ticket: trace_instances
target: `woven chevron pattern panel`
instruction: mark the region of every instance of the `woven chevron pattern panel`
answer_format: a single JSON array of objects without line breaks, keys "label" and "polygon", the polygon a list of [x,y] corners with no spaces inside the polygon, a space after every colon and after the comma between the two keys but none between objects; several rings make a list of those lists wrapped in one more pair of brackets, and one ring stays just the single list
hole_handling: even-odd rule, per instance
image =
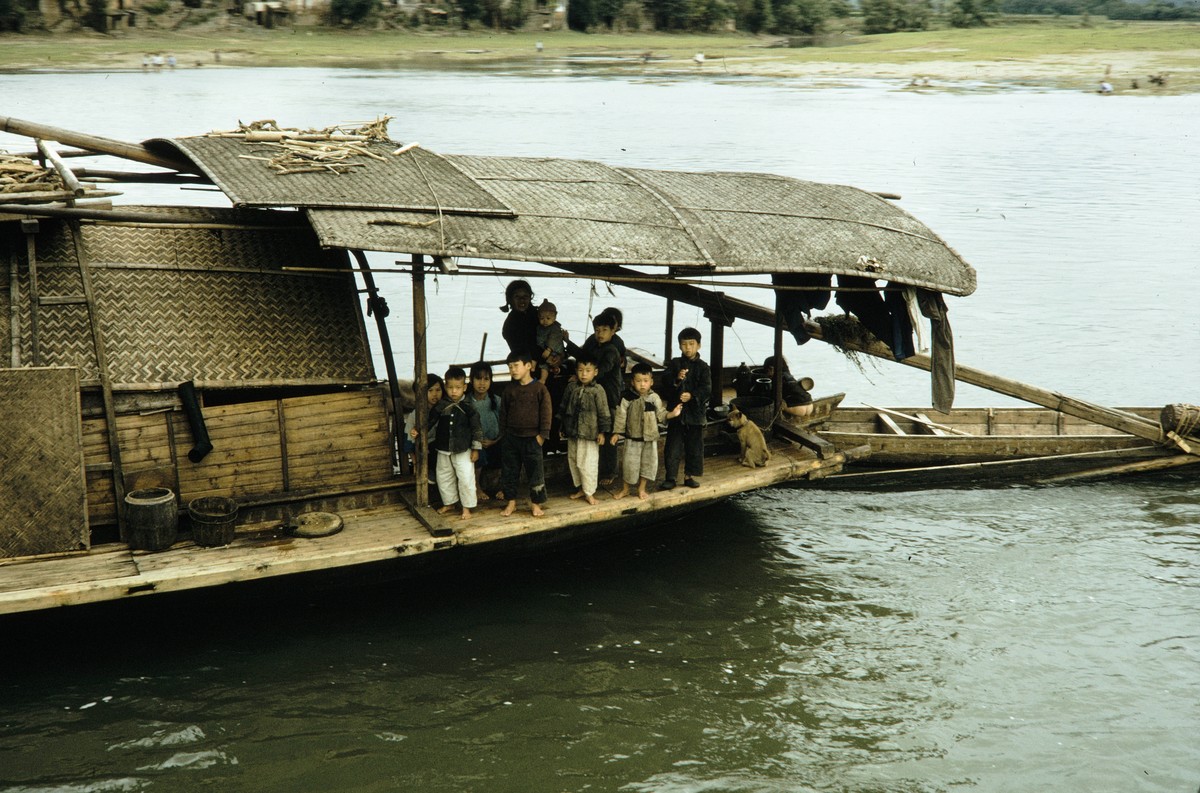
[{"label": "woven chevron pattern panel", "polygon": [[448,159],[420,148],[412,149],[401,155],[392,155],[398,144],[363,143],[377,158],[358,157],[351,161],[363,167],[353,167],[345,173],[277,173],[267,161],[284,151],[278,144],[250,143],[236,138],[190,137],[160,142],[176,147],[201,167],[237,206],[269,206],[390,207],[449,212],[470,212],[511,215],[513,211],[483,186],[457,169]]},{"label": "woven chevron pattern panel", "polygon": [[371,377],[366,348],[360,336],[351,286],[345,278],[319,278],[270,274],[112,269],[95,271],[95,285],[114,383],[134,384],[175,383],[192,378],[212,386],[227,384],[250,385],[270,380],[364,382]]},{"label": "woven chevron pattern panel", "polygon": [[81,431],[78,377],[74,369],[30,368],[26,369],[0,369],[0,424],[5,434],[0,447],[0,556],[19,556],[86,549],[89,545]]},{"label": "woven chevron pattern panel", "polygon": [[[330,267],[336,262],[317,247],[315,234],[308,227],[262,228],[163,228],[116,225],[83,225],[84,254],[90,261],[96,310],[107,351],[110,375],[114,386],[161,388],[194,379],[210,387],[369,381],[374,374],[359,323],[357,297],[349,274],[329,276],[282,272],[284,266]],[[99,378],[86,305],[42,305],[38,312],[40,364],[78,367],[83,381]],[[44,299],[83,294],[72,235],[66,224],[42,220],[37,238],[38,292]],[[20,294],[18,305],[22,365],[32,364],[30,284],[24,237],[10,225],[0,229],[0,252],[17,256]],[[246,216],[229,210],[200,210],[199,218],[221,224]]]}]

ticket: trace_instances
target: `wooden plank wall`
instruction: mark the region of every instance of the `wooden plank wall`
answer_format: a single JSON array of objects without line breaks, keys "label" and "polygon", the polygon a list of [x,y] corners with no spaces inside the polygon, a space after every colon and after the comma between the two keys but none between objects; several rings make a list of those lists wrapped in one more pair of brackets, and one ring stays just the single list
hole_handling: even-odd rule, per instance
[{"label": "wooden plank wall", "polygon": [[[179,494],[181,505],[197,497],[215,495],[240,498],[334,491],[362,484],[377,484],[392,479],[391,437],[385,391],[379,387],[359,391],[203,408],[205,421],[214,448],[200,463],[193,463],[186,457],[194,442],[185,416],[177,410],[118,416],[117,425],[125,478],[130,490],[153,486],[167,486]],[[102,469],[109,459],[104,418],[100,417],[84,421],[84,456],[91,469],[88,474],[89,519],[96,524],[115,522],[111,472]]]},{"label": "wooden plank wall", "polygon": [[[949,416],[931,411],[927,408],[896,408],[901,412],[911,414],[925,412],[933,421],[946,424],[974,435],[1012,435],[1021,436],[1038,435],[1107,435],[1122,434],[1117,431],[1082,419],[1042,408],[955,408]],[[880,431],[875,409],[854,407],[835,409],[824,428],[831,431],[867,433],[876,433]],[[927,434],[925,430],[912,422],[894,415],[892,417],[905,432],[911,434]],[[1157,420],[1157,409],[1137,408],[1122,409]]]}]

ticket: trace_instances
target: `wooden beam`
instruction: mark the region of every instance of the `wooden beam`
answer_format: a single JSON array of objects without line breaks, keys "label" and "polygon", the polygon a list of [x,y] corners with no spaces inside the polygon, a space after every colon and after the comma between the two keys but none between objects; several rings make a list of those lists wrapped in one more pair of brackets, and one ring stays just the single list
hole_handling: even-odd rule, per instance
[{"label": "wooden beam", "polygon": [[1086,479],[1108,476],[1114,476],[1135,473],[1156,471],[1200,463],[1200,456],[1185,454],[1178,454],[1172,456],[1112,466],[1097,468],[1050,477],[1039,480],[1043,484],[1058,484]]},{"label": "wooden beam", "polygon": [[425,307],[424,272],[424,256],[413,255],[412,290],[414,348],[414,387],[415,403],[414,426],[417,430],[415,470],[416,503],[421,509],[429,506],[428,459],[429,442],[427,430],[429,407],[427,397],[428,384],[426,336],[427,324]]},{"label": "wooden beam", "polygon": [[82,196],[86,190],[77,177],[58,154],[46,145],[45,141],[39,138],[36,142],[37,149],[52,165],[68,189],[77,197]]},{"label": "wooden beam", "polygon": [[0,131],[33,138],[40,138],[144,163],[179,171],[196,172],[196,167],[183,157],[177,158],[155,154],[141,144],[135,144],[0,115]]},{"label": "wooden beam", "polygon": [[918,412],[913,415],[918,419],[917,426],[926,430],[931,434],[938,436],[947,436],[949,433],[941,427],[943,426],[931,421],[926,414]]},{"label": "wooden beam", "polygon": [[896,423],[894,419],[885,412],[880,412],[876,414],[877,422],[882,426],[884,431],[897,435],[906,435],[903,429]]}]

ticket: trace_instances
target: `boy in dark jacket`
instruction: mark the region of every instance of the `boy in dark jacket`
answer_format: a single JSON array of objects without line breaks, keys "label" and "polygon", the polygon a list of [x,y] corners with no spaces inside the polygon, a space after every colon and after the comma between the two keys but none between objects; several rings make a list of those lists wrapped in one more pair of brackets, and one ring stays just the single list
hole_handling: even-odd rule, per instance
[{"label": "boy in dark jacket", "polygon": [[536,517],[544,515],[542,505],[547,499],[544,478],[542,447],[549,434],[552,418],[552,408],[550,395],[545,386],[531,375],[535,365],[532,351],[517,351],[506,356],[511,379],[503,393],[500,412],[502,488],[507,504],[501,514],[506,517],[514,514],[517,504],[516,496],[522,467],[526,471],[530,488],[531,513]]},{"label": "boy in dark jacket", "polygon": [[696,477],[703,475],[703,438],[712,386],[710,368],[700,357],[701,333],[694,328],[688,327],[680,331],[678,338],[681,356],[672,359],[667,368],[664,388],[667,404],[673,409],[681,405],[682,409],[676,418],[669,419],[664,453],[666,473],[660,489],[669,490],[675,487],[680,463],[684,462],[685,479],[684,485],[691,488],[700,487]]},{"label": "boy in dark jacket", "polygon": [[[623,373],[621,365],[621,355],[613,340],[615,336],[615,318],[607,312],[603,312],[593,320],[594,334],[596,345],[592,355],[596,364],[596,383],[602,387],[606,396],[610,416],[614,414],[623,388]],[[599,484],[610,485],[616,476],[618,455],[616,447],[607,443],[600,446],[599,471]]]},{"label": "boy in dark jacket", "polygon": [[436,480],[443,505],[438,514],[451,514],[461,503],[461,519],[468,520],[477,504],[474,466],[482,446],[483,435],[479,414],[469,400],[465,400],[467,375],[461,367],[450,367],[443,377],[445,396],[430,410],[428,427],[431,433],[431,447],[437,453]]}]

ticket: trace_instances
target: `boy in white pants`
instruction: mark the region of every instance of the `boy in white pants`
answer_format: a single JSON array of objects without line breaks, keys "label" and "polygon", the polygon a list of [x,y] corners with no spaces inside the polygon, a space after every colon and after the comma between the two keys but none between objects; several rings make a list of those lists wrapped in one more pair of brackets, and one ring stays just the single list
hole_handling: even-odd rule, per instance
[{"label": "boy in white pants", "polygon": [[460,367],[450,367],[443,378],[445,395],[432,409],[429,416],[430,446],[437,452],[436,483],[444,506],[438,510],[439,514],[451,514],[461,503],[461,519],[465,520],[471,517],[471,510],[477,506],[477,495],[474,465],[482,447],[483,434],[479,414],[469,400],[463,399],[467,386],[466,372]]},{"label": "boy in white pants", "polygon": [[578,490],[569,497],[573,499],[584,498],[591,506],[598,503],[594,495],[598,485],[599,451],[611,431],[611,416],[605,391],[595,380],[597,375],[596,360],[582,353],[576,362],[576,380],[568,384],[560,407],[562,434],[567,441],[568,464],[573,483]]}]

